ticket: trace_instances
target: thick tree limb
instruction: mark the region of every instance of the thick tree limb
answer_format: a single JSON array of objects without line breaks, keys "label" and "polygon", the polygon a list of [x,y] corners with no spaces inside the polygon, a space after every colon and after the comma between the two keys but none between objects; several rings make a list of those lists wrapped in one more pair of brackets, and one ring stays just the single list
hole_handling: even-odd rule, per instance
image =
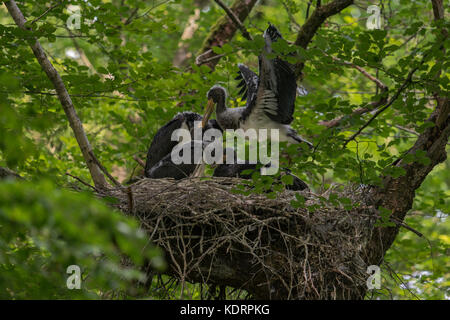
[{"label": "thick tree limb", "polygon": [[[212,30],[205,40],[203,45],[197,56],[196,63],[198,65],[207,65],[213,70],[219,61],[220,57],[213,59],[216,55],[211,49],[215,46],[220,47],[231,40],[238,28],[229,17],[228,14],[226,14],[220,18],[212,28]],[[258,0],[235,0],[230,7],[230,9],[238,19],[242,22],[247,18],[257,1]]]},{"label": "thick tree limb", "polygon": [[[391,218],[394,218],[401,223],[412,206],[416,190],[434,167],[445,160],[447,156],[445,149],[450,133],[450,121],[449,117],[450,105],[449,100],[447,98],[437,106],[436,110],[439,110],[432,115],[429,120],[436,125],[428,129],[418,137],[417,141],[407,154],[414,154],[418,151],[425,151],[430,163],[426,165],[418,162],[406,163],[400,160],[393,165],[404,169],[406,174],[398,178],[384,177],[383,188],[376,189],[373,196],[378,206],[391,210]],[[370,258],[370,262],[374,264],[379,264],[383,258],[385,253],[392,244],[399,230],[399,226],[393,227],[378,228],[368,246],[368,253]]]},{"label": "thick tree limb", "polygon": [[[105,189],[108,187],[106,180],[101,171],[91,156],[92,148],[86,135],[81,122],[74,107],[70,96],[58,72],[57,71],[48,59],[38,40],[31,40],[30,46],[36,58],[44,71],[54,86],[61,104],[62,105],[83,155],[95,185],[98,189]],[[5,4],[10,14],[19,28],[26,29],[25,25],[26,20],[14,0],[6,1]]]},{"label": "thick tree limb", "polygon": [[[396,220],[402,222],[412,206],[416,190],[435,166],[442,162],[447,158],[446,147],[450,134],[450,99],[445,96],[440,96],[436,91],[436,106],[435,110],[428,120],[434,124],[434,126],[426,129],[418,138],[407,154],[414,154],[418,151],[425,151],[427,157],[431,160],[426,164],[417,162],[407,163],[400,159],[392,164],[405,170],[406,174],[397,178],[389,177],[391,176],[384,177],[383,188],[374,189],[373,196],[377,205],[392,210],[391,218]],[[394,227],[378,228],[374,233],[371,240],[368,244],[367,249],[369,263],[377,264],[381,263],[385,253],[390,247],[394,241],[399,231],[399,226]],[[444,18],[444,9],[442,0],[432,0],[434,17],[437,20]],[[443,30],[443,35],[447,35],[449,30]]]},{"label": "thick tree limb", "polygon": [[[317,7],[312,14],[302,26],[299,32],[298,32],[295,44],[296,45],[306,49],[317,31],[324,21],[328,18],[340,12],[344,9],[353,4],[354,0],[335,0],[327,4]],[[296,74],[298,78],[300,78],[304,65],[305,64],[301,61],[296,64]]]}]

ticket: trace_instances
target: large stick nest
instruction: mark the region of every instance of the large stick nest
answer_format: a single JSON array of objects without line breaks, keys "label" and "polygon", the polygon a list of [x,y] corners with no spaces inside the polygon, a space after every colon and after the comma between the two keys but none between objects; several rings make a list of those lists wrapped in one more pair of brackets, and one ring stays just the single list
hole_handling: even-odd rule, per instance
[{"label": "large stick nest", "polygon": [[[327,200],[329,194],[318,195],[308,192],[283,191],[274,199],[270,199],[264,194],[252,194],[245,196],[231,191],[241,180],[233,178],[216,178],[205,180],[198,179],[170,180],[141,179],[126,191],[115,190],[112,194],[120,200],[120,209],[136,216],[149,235],[149,240],[164,249],[169,266],[167,273],[177,277],[181,281],[199,282],[211,285],[225,285],[246,290],[255,298],[306,299],[334,299],[361,298],[365,293],[367,275],[366,270],[365,247],[371,236],[375,219],[375,211],[367,202],[364,188],[347,188],[333,192],[340,197],[350,198],[354,203],[351,210],[347,210],[341,205]],[[304,207],[294,208],[290,203],[298,192],[306,199]],[[315,205],[316,209],[313,213],[307,208]]]}]

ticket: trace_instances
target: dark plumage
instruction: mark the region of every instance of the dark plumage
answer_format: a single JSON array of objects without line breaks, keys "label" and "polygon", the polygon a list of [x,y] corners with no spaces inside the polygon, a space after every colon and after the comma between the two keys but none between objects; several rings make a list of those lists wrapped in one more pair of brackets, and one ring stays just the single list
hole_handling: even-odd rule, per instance
[{"label": "dark plumage", "polygon": [[[164,178],[172,178],[176,180],[182,179],[191,176],[197,167],[197,164],[174,164],[171,155],[172,149],[179,143],[176,141],[171,141],[171,137],[174,130],[181,128],[185,128],[191,131],[191,137],[193,140],[192,131],[194,128],[194,121],[198,121],[203,120],[201,116],[192,112],[185,112],[177,114],[171,121],[159,129],[154,138],[148,151],[145,173],[146,177],[157,179]],[[246,179],[250,179],[251,175],[241,173],[245,170],[250,169],[256,169],[258,165],[249,163],[237,164],[237,156],[233,149],[233,158],[234,164],[220,164],[215,166],[213,176],[220,177],[238,177]],[[193,159],[195,147],[203,149],[210,141],[202,141],[192,140],[185,143],[189,145],[188,149],[191,153],[191,159]],[[305,183],[293,174],[294,180],[293,184],[286,187],[291,190],[303,190],[309,187]],[[215,129],[222,130],[216,120],[210,119],[202,130]],[[184,148],[179,153],[182,157]],[[289,172],[284,174],[290,174]]]},{"label": "dark plumage", "polygon": [[[158,162],[154,166],[149,169],[146,176],[152,178],[156,179],[165,178],[172,178],[176,180],[182,179],[188,177],[193,173],[196,168],[197,164],[174,164],[172,160],[171,153],[170,153],[165,156]],[[199,147],[203,150],[205,142],[194,140],[192,140],[186,143],[189,145],[189,149],[191,153],[191,159],[193,159],[195,147]],[[183,150],[179,151],[182,156],[183,154]]]},{"label": "dark plumage", "polygon": [[148,150],[145,171],[146,174],[153,166],[168,154],[172,151],[173,147],[174,147],[179,143],[176,141],[171,141],[171,137],[173,132],[177,129],[184,128],[188,129],[189,131],[193,129],[194,125],[194,121],[202,121],[202,115],[192,112],[181,112],[183,113],[178,113],[175,117],[157,131]]},{"label": "dark plumage", "polygon": [[[194,121],[202,121],[202,116],[193,112],[183,112],[177,114],[175,117],[162,127],[158,131],[155,135],[147,153],[147,159],[145,167],[145,176],[150,178],[179,177],[180,172],[186,173],[187,177],[191,172],[189,168],[196,165],[184,165],[183,169],[172,171],[172,166],[177,166],[174,164],[170,165],[169,161],[172,150],[179,142],[171,140],[172,134],[176,129],[185,128],[191,132],[191,139],[194,139],[193,135],[194,125]],[[203,128],[203,132],[211,128],[221,130],[221,129],[216,120],[210,119]]]}]

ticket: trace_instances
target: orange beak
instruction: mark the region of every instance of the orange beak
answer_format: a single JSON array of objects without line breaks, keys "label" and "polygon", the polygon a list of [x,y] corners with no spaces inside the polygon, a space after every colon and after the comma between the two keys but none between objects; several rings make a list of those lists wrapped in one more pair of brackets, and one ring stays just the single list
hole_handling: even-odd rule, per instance
[{"label": "orange beak", "polygon": [[209,99],[207,103],[207,104],[204,115],[202,121],[202,127],[203,129],[206,125],[214,110],[214,103],[212,99]]}]

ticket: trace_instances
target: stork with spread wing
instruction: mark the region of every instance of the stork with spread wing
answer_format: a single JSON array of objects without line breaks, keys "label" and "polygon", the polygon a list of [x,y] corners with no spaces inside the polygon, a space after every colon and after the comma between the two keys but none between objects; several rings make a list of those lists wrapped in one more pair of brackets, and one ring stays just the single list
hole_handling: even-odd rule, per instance
[{"label": "stork with spread wing", "polygon": [[268,57],[272,52],[272,43],[283,37],[273,25],[270,25],[264,34],[265,44],[263,51],[259,57],[259,76],[242,64],[238,64],[240,72],[238,78],[242,80],[239,85],[242,93],[247,102],[245,107],[231,108],[226,107],[227,91],[222,87],[217,85],[212,87],[207,94],[208,102],[203,120],[205,125],[216,107],[216,120],[223,130],[230,129],[279,129],[279,140],[295,144],[305,143],[312,148],[312,144],[300,136],[290,125],[293,119],[296,95],[298,90],[293,66],[279,57],[272,58]]}]

